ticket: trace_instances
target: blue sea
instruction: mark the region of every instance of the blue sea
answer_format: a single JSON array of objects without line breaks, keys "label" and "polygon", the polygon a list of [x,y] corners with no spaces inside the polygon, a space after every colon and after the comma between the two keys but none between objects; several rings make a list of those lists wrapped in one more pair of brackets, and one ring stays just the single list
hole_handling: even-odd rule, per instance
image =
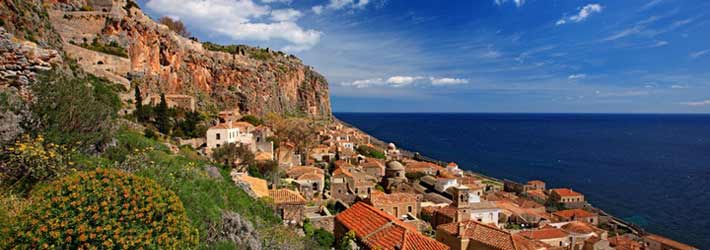
[{"label": "blue sea", "polygon": [[393,142],[402,148],[444,161],[456,161],[462,168],[495,177],[523,181],[537,179],[546,180],[548,187],[570,187],[585,194],[592,204],[610,213],[642,226],[651,232],[667,236],[703,249],[710,249],[710,115],[600,114],[435,114],[335,113],[336,117],[384,141]]}]

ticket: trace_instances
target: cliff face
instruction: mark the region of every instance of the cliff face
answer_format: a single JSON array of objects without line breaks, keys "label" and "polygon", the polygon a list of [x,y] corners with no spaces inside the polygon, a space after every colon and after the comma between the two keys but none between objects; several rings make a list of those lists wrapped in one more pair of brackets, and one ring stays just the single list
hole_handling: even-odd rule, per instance
[{"label": "cliff face", "polygon": [[[45,47],[57,49],[76,61],[85,71],[124,85],[128,91],[121,96],[129,109],[133,98],[133,86],[138,85],[145,96],[161,94],[194,96],[197,109],[206,110],[240,109],[242,113],[263,114],[270,112],[283,113],[299,113],[311,116],[330,116],[331,112],[327,82],[322,76],[296,58],[279,52],[245,46],[240,46],[235,50],[213,45],[209,51],[200,43],[178,35],[147,17],[134,3],[122,0],[46,0],[42,2],[35,1],[31,10],[49,18],[52,27],[39,27],[43,30],[56,31],[61,38],[60,47],[56,41],[56,34],[37,34],[51,38]],[[107,48],[125,53],[104,52],[96,47]],[[19,26],[10,30],[17,34],[22,30]]]}]

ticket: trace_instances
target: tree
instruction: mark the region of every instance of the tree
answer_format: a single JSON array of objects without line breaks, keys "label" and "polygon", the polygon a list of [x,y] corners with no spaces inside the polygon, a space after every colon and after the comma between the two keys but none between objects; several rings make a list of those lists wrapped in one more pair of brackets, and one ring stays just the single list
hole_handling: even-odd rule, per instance
[{"label": "tree", "polygon": [[121,101],[112,85],[104,79],[89,75],[88,77],[71,77],[58,72],[52,72],[42,75],[32,87],[34,97],[31,110],[44,130],[40,132],[45,134],[47,139],[51,142],[68,145],[77,143],[85,146],[88,151],[103,151],[110,141],[115,130],[112,122],[121,106]]},{"label": "tree", "polygon": [[212,156],[214,160],[223,163],[227,167],[236,168],[245,165],[252,165],[254,162],[254,155],[246,146],[239,144],[230,143],[217,148],[213,151]]},{"label": "tree", "polygon": [[138,85],[136,85],[135,88],[134,92],[135,98],[135,109],[134,113],[136,117],[136,119],[140,122],[144,122],[146,117],[144,115],[142,102],[143,102],[140,89]]},{"label": "tree", "polygon": [[169,116],[168,112],[169,112],[166,99],[164,94],[161,94],[160,97],[161,99],[159,105],[155,108],[156,122],[156,126],[159,131],[164,134],[169,134],[170,130],[170,123]]},{"label": "tree", "polygon": [[192,35],[191,34],[187,29],[183,22],[166,16],[165,16],[158,19],[158,23],[165,25],[171,30],[184,37],[189,37]]}]

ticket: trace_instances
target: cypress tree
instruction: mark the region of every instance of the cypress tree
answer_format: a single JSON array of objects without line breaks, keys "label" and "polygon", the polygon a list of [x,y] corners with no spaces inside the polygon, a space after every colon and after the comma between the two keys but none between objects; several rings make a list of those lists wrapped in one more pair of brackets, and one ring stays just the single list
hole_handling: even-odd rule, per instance
[{"label": "cypress tree", "polygon": [[143,100],[141,94],[140,89],[137,84],[135,87],[135,109],[134,114],[136,118],[139,122],[144,122],[145,120],[143,108],[142,104]]},{"label": "cypress tree", "polygon": [[170,130],[170,127],[168,113],[168,108],[166,99],[164,94],[161,94],[160,98],[161,98],[160,104],[156,107],[155,111],[156,117],[156,126],[160,132],[164,134],[168,134]]}]

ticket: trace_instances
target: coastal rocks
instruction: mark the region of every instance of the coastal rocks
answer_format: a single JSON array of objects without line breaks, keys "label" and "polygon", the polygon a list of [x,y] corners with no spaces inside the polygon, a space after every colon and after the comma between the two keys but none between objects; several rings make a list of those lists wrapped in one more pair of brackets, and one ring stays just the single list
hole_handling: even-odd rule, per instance
[{"label": "coastal rocks", "polygon": [[239,249],[252,250],[258,250],[262,249],[261,241],[259,237],[259,234],[251,222],[244,218],[238,213],[227,211],[222,214],[221,222],[215,223],[209,226],[207,237],[208,242],[214,243],[222,241],[232,241],[237,245]]}]

